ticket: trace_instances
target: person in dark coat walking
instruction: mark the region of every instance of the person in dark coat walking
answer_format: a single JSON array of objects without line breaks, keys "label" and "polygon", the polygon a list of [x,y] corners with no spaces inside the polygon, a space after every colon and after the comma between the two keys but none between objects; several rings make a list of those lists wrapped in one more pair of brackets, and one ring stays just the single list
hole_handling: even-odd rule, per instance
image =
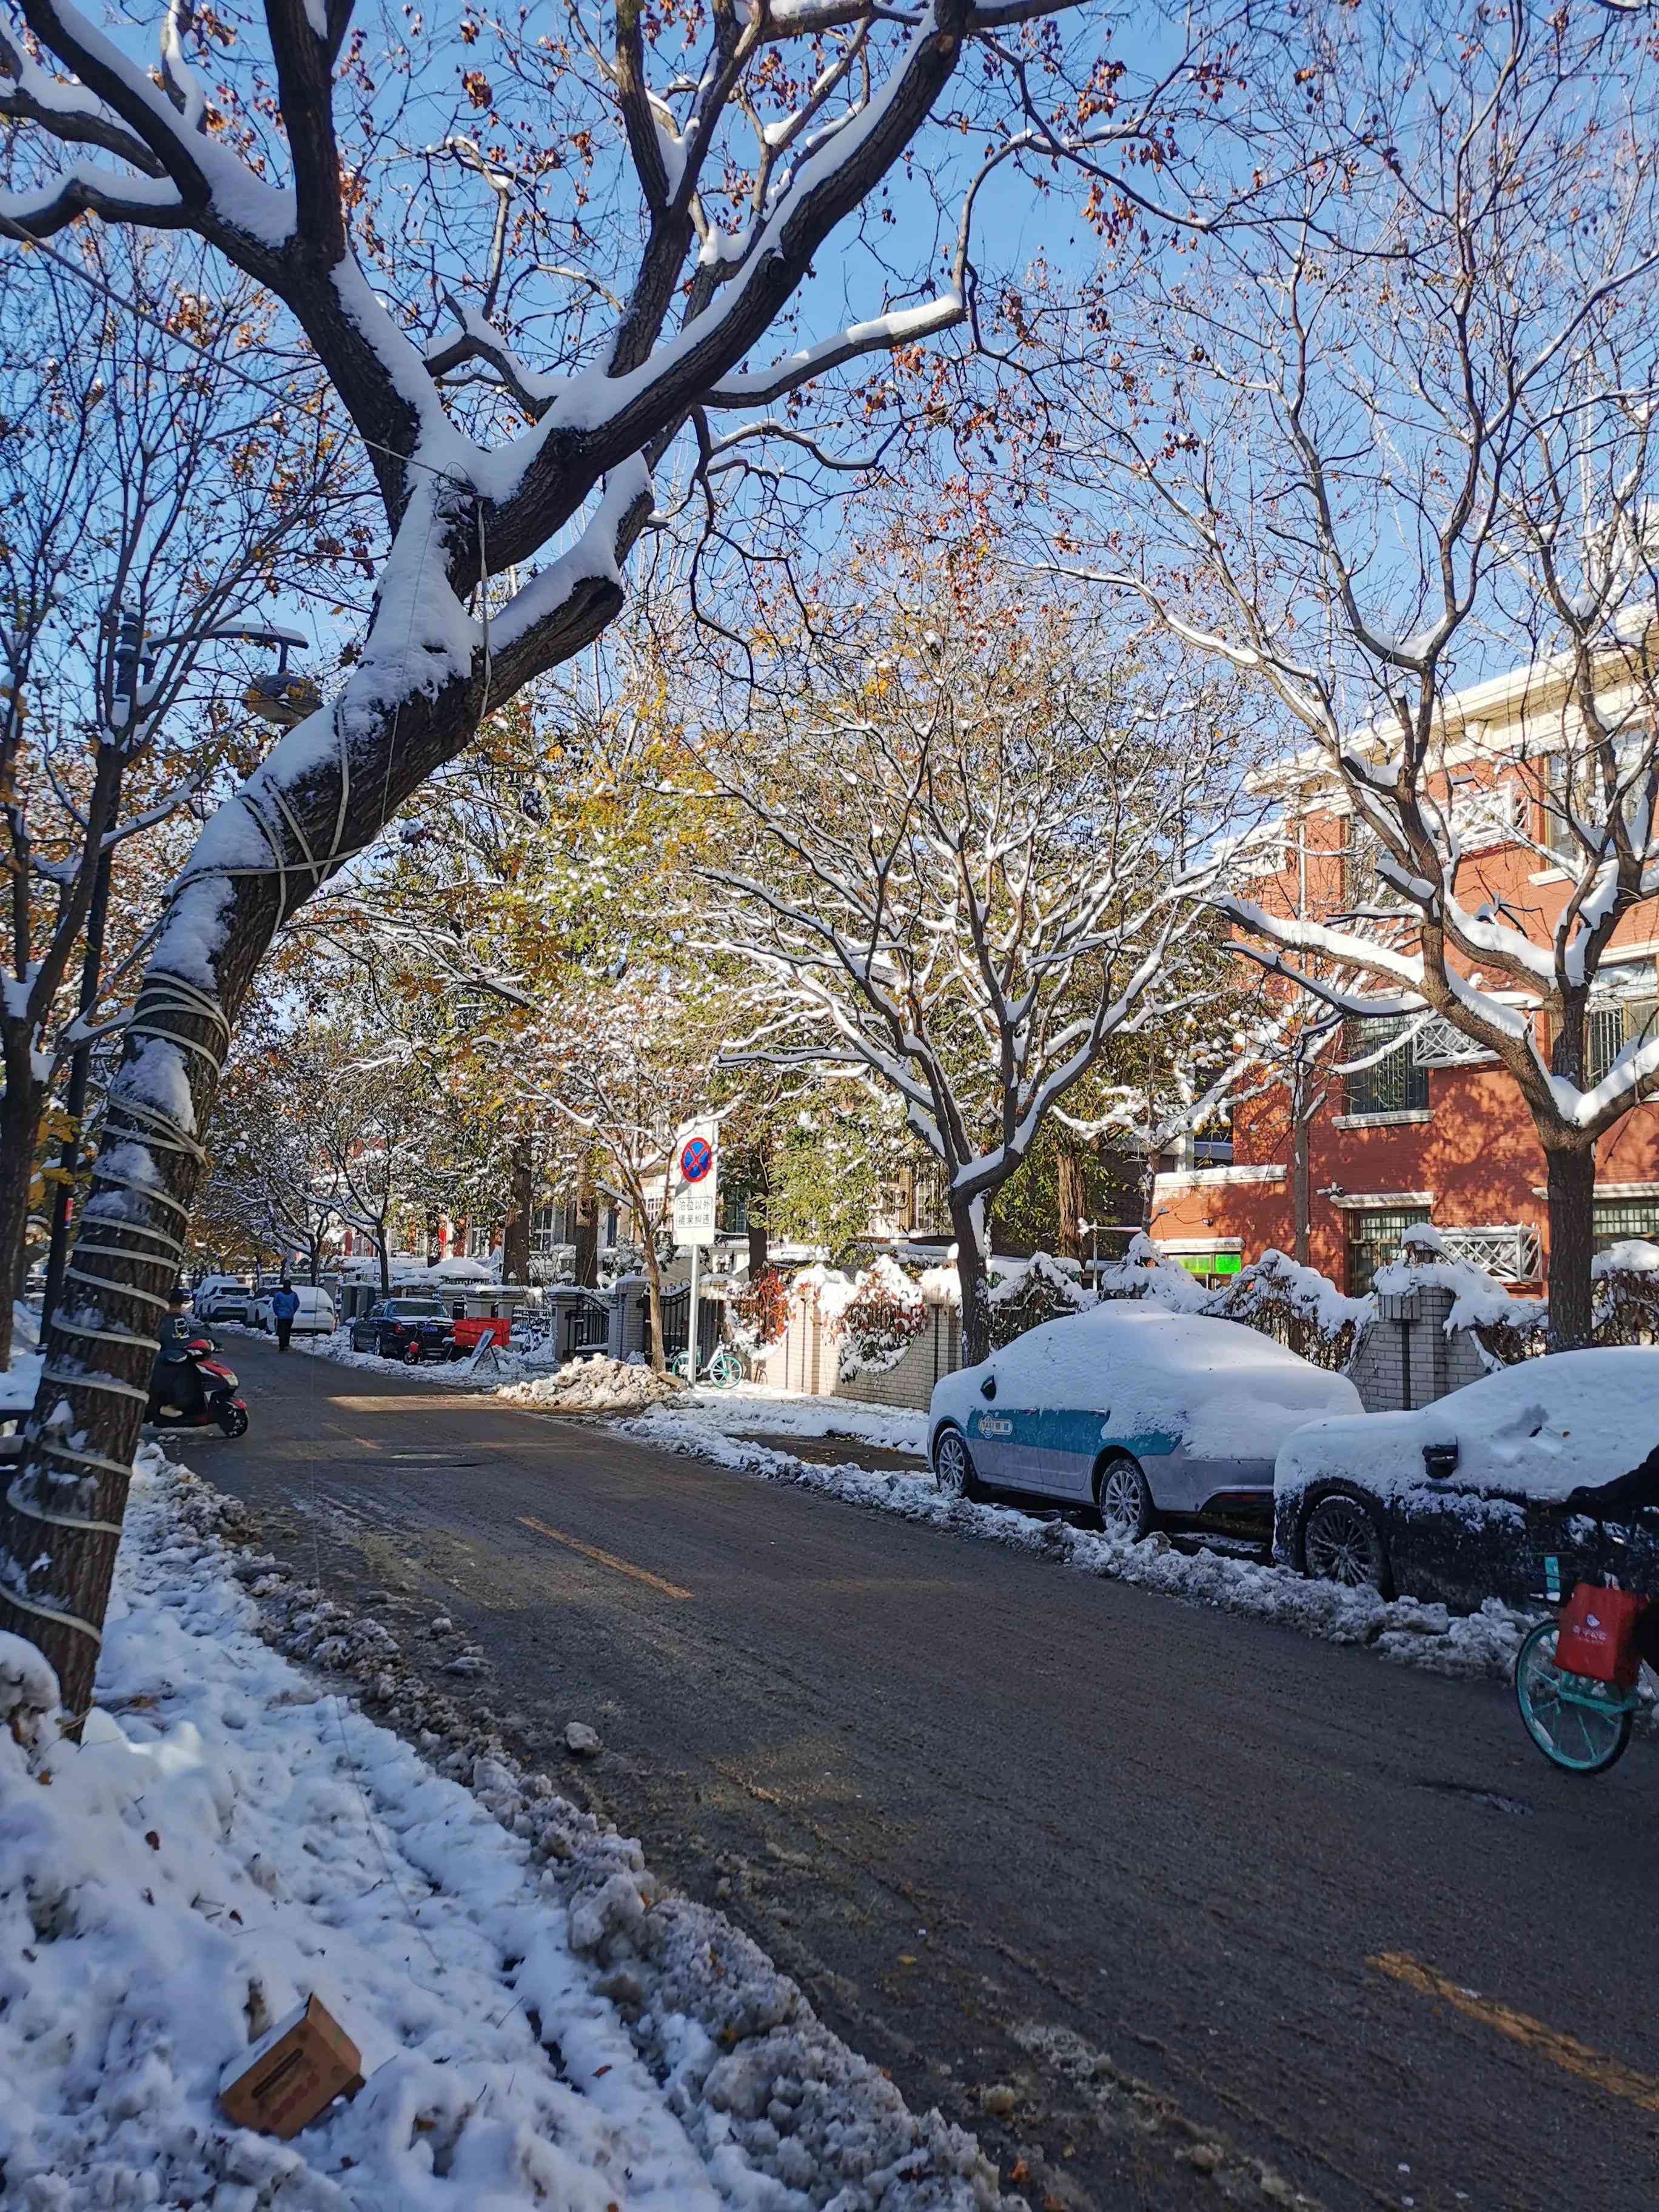
[{"label": "person in dark coat walking", "polygon": [[289,1350],[295,1320],[299,1306],[299,1299],[289,1279],[284,1276],[278,1288],[271,1296],[270,1309],[279,1352],[285,1352]]}]

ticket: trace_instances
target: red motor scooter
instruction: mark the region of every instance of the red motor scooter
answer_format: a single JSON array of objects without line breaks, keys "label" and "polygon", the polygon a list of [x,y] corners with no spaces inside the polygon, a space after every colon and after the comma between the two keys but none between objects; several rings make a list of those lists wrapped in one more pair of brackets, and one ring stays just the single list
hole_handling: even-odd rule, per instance
[{"label": "red motor scooter", "polygon": [[[204,1334],[191,1338],[179,1348],[184,1357],[163,1363],[160,1379],[154,1382],[146,1411],[146,1421],[156,1430],[218,1428],[229,1438],[242,1437],[249,1425],[246,1403],[237,1395],[238,1377],[219,1357],[213,1339]],[[188,1410],[168,1398],[168,1369],[190,1376],[197,1384],[194,1406]]]}]

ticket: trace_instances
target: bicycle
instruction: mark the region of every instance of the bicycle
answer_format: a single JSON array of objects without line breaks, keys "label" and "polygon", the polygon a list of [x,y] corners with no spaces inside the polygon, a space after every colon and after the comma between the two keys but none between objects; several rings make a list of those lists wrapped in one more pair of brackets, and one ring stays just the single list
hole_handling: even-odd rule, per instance
[{"label": "bicycle", "polygon": [[[696,1381],[717,1389],[733,1388],[744,1380],[743,1363],[730,1347],[723,1344],[718,1346],[709,1359],[702,1365]],[[672,1358],[669,1364],[671,1371],[683,1379],[690,1379],[690,1352],[682,1352]]]},{"label": "bicycle", "polygon": [[[1639,1700],[1637,1686],[1644,1659],[1659,1660],[1658,1617],[1646,1620],[1656,1601],[1623,1589],[1602,1563],[1601,1579],[1579,1581],[1564,1602],[1559,1559],[1551,1554],[1545,1560],[1547,1589],[1540,1599],[1559,1610],[1531,1629],[1516,1652],[1514,1668],[1516,1693],[1523,1723],[1538,1749],[1567,1772],[1589,1775],[1607,1771],[1626,1750]],[[1597,1518],[1602,1549],[1630,1542]],[[1643,1509],[1637,1509],[1629,1525],[1638,1525]]]}]

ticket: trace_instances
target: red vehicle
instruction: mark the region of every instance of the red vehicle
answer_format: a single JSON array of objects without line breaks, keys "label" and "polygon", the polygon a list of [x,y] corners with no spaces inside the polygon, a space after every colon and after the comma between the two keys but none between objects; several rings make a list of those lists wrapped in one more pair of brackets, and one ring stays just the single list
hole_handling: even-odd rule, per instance
[{"label": "red vehicle", "polygon": [[246,1404],[237,1395],[238,1376],[223,1361],[212,1338],[204,1333],[190,1338],[178,1346],[178,1354],[156,1364],[145,1419],[157,1430],[219,1428],[228,1437],[240,1437],[249,1426]]}]

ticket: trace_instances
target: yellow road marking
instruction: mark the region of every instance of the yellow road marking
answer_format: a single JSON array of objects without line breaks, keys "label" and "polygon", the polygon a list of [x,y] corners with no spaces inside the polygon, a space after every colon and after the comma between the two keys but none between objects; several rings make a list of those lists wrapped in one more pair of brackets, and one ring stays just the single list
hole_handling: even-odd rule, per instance
[{"label": "yellow road marking", "polygon": [[642,1583],[676,1600],[690,1600],[693,1593],[605,1550],[589,1545],[532,1516],[520,1516],[520,1523],[599,1564]]},{"label": "yellow road marking", "polygon": [[1567,2072],[1649,2112],[1659,2112],[1659,2079],[1643,2075],[1543,2022],[1457,1983],[1407,1955],[1390,1953],[1372,1956],[1368,1964],[1422,1995],[1437,1997],[1462,2013],[1531,2050]]}]

